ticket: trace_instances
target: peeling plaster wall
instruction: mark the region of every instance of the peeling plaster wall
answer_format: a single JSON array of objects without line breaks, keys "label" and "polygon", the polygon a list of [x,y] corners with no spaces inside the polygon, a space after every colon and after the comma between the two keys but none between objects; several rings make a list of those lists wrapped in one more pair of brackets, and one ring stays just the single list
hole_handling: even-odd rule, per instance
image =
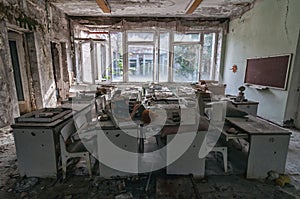
[{"label": "peeling plaster wall", "polygon": [[193,1],[187,0],[141,0],[107,0],[107,1],[111,8],[111,13],[105,13],[100,9],[95,0],[51,0],[52,3],[61,9],[62,9],[70,16],[119,16],[126,17],[130,16],[133,17],[137,16],[152,17],[190,17],[192,16],[197,18],[204,17],[229,18],[230,17],[239,16],[246,11],[250,9],[252,5],[255,0],[203,0],[193,14],[186,14],[186,10]]},{"label": "peeling plaster wall", "polygon": [[[241,17],[230,22],[226,48],[224,68],[224,81],[227,85],[226,93],[236,95],[238,92],[238,87],[243,85],[247,58],[260,57],[293,53],[293,58],[290,69],[290,76],[287,91],[282,90],[270,89],[262,91],[247,87],[245,94],[246,98],[259,102],[258,111],[258,115],[276,123],[283,125],[285,121],[295,118],[298,99],[296,91],[297,86],[295,76],[296,72],[299,71],[299,65],[294,64],[300,24],[300,0],[257,0],[253,8]],[[234,74],[230,69],[235,63],[238,67],[238,72]]]},{"label": "peeling plaster wall", "polygon": [[51,22],[50,29],[51,27],[51,33],[50,31],[52,41],[58,44],[57,46],[59,53],[60,57],[59,61],[61,66],[60,71],[56,72],[60,74],[60,78],[56,77],[57,78],[57,85],[59,90],[60,96],[63,99],[67,99],[69,90],[69,75],[68,71],[72,71],[71,49],[71,45],[69,27],[69,21],[65,14],[60,11],[59,9],[54,6],[51,6],[50,10],[51,10],[50,14]]},{"label": "peeling plaster wall", "polygon": [[1,127],[6,125],[10,123],[13,119],[13,117],[15,117],[19,116],[19,111],[15,86],[15,84],[13,80],[13,71],[11,65],[11,60],[9,52],[9,47],[8,40],[7,29],[5,21],[1,20],[0,21],[0,76],[0,125]]},{"label": "peeling plaster wall", "polygon": [[[0,40],[0,85],[1,89],[0,94],[0,127],[9,124],[13,123],[13,118],[17,116],[19,111],[14,82],[12,66],[9,53],[7,27],[11,28],[24,33],[24,38],[26,38],[24,42],[28,50],[26,55],[27,55],[29,66],[28,81],[30,84],[31,93],[30,93],[32,108],[53,107],[57,106],[56,95],[56,89],[54,79],[51,54],[50,45],[50,41],[70,43],[68,27],[68,21],[67,16],[60,11],[44,1],[36,0],[26,0],[22,1],[14,0],[0,0],[0,29],[1,33]],[[5,103],[5,107],[1,105]]]}]

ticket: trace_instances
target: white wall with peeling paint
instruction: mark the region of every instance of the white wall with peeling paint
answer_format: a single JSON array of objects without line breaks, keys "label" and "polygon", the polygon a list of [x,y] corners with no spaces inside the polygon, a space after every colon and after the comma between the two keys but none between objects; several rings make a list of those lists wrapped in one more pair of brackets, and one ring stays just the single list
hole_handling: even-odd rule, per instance
[{"label": "white wall with peeling paint", "polygon": [[[11,29],[22,34],[24,38],[25,54],[26,61],[23,67],[28,71],[27,76],[29,85],[30,91],[31,109],[46,107],[53,107],[57,106],[56,91],[53,75],[53,69],[51,55],[50,41],[63,42],[70,45],[70,39],[68,21],[67,16],[60,10],[49,5],[45,8],[45,1],[32,0],[20,1],[11,0],[3,1],[0,0],[0,13],[1,17],[0,22],[0,93],[0,127],[13,123],[15,117],[19,116],[19,112],[18,103],[12,68],[11,60],[8,43],[8,29]],[[29,10],[29,5],[31,6]]]},{"label": "white wall with peeling paint", "polygon": [[[243,85],[247,58],[260,57],[293,53],[293,60],[291,64],[288,88],[286,91],[277,89],[259,90],[247,87],[245,94],[246,98],[259,102],[258,115],[269,120],[282,125],[286,120],[295,119],[297,103],[299,100],[295,92],[295,88],[296,84],[294,72],[299,70],[299,65],[294,64],[300,24],[300,0],[257,0],[253,8],[241,17],[231,21],[229,27],[229,32],[227,36],[227,41],[224,66],[224,81],[227,85],[226,93],[231,94],[237,94],[239,86]],[[233,73],[230,69],[235,63],[238,67],[238,73]]]}]

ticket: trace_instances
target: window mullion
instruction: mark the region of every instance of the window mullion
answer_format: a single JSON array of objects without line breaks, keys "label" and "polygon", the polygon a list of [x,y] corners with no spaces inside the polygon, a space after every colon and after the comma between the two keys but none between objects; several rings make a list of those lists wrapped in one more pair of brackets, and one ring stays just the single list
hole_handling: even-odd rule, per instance
[{"label": "window mullion", "polygon": [[123,80],[124,82],[128,82],[128,61],[129,63],[128,51],[127,36],[127,32],[125,31],[122,35],[123,39],[122,37],[123,54],[124,54],[123,57]]},{"label": "window mullion", "polygon": [[201,79],[201,73],[202,69],[203,65],[202,67],[203,59],[203,54],[204,38],[204,33],[201,33],[200,38],[200,51],[199,60],[200,58],[198,67],[199,69],[199,74],[198,81],[202,80]]},{"label": "window mullion", "polygon": [[153,77],[153,81],[155,82],[159,82],[159,54],[160,34],[159,30],[157,31],[155,31],[154,40],[154,60]]},{"label": "window mullion", "polygon": [[174,32],[172,31],[170,32],[169,49],[169,73],[168,82],[173,82],[173,65],[174,49]]},{"label": "window mullion", "polygon": [[219,35],[216,31],[214,39],[214,51],[213,56],[212,75],[212,79],[214,80],[218,79],[216,78],[217,66],[217,57],[218,47],[219,39]]},{"label": "window mullion", "polygon": [[113,76],[112,78],[112,72],[113,68],[112,70],[113,61],[112,58],[113,60],[112,56],[113,58],[112,54],[111,41],[111,37],[110,30],[108,35],[109,37],[109,45],[108,50],[109,48],[108,52],[109,50],[109,61],[111,61],[107,64],[109,64],[109,74],[110,80],[112,83],[113,78],[112,80]]},{"label": "window mullion", "polygon": [[157,68],[156,79],[159,83],[160,82],[160,78],[159,77],[161,76],[159,76],[161,64],[160,61],[161,61],[160,58],[160,41],[161,43],[160,38],[161,38],[160,33],[161,33],[160,30],[158,30],[157,35]]},{"label": "window mullion", "polygon": [[82,60],[83,55],[82,48],[82,42],[78,42],[78,49],[77,47],[78,52],[78,56],[79,58],[77,70],[76,79],[77,83],[82,83],[83,81],[83,60],[82,62],[83,58]]}]

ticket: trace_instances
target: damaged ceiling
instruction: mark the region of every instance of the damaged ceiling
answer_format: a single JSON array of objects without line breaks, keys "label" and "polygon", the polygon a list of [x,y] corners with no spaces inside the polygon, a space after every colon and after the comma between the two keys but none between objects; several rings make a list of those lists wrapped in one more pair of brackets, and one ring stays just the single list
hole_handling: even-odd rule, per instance
[{"label": "damaged ceiling", "polygon": [[195,10],[192,14],[186,14],[187,10],[195,0],[184,1],[182,0],[106,0],[111,9],[111,13],[104,13],[99,7],[95,0],[50,0],[51,3],[64,11],[67,15],[72,16],[112,16],[110,17],[119,16],[134,16],[157,17],[187,17],[220,18],[228,18],[238,16],[242,14],[251,8],[255,0],[203,0],[200,4]]}]

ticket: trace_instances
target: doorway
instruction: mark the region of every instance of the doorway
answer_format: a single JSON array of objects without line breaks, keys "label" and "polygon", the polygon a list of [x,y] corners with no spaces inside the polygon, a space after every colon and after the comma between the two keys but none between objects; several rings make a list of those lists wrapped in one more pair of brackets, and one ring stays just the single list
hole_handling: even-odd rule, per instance
[{"label": "doorway", "polygon": [[25,36],[21,33],[18,33],[13,31],[9,31],[8,33],[9,45],[10,49],[11,61],[13,69],[13,73],[15,82],[17,96],[20,115],[27,113],[31,111],[31,107],[29,91],[28,85],[28,79],[25,58],[25,54],[23,38]]}]

